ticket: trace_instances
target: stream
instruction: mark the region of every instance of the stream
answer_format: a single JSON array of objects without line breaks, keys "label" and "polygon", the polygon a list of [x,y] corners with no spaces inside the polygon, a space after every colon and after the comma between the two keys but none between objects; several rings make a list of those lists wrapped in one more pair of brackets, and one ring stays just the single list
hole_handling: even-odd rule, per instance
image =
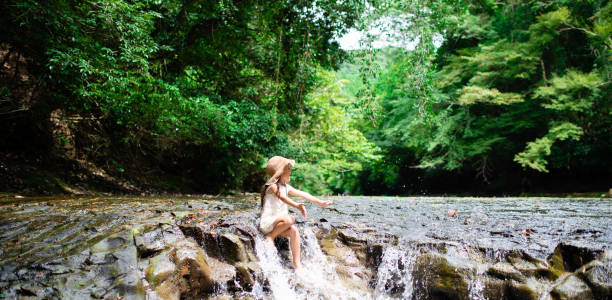
[{"label": "stream", "polygon": [[328,197],[335,203],[326,209],[307,203],[308,218],[303,218],[293,211],[301,237],[303,270],[295,271],[290,268],[290,254],[285,243],[277,239],[276,248],[266,244],[257,229],[258,198],[255,194],[232,197],[194,196],[190,197],[157,197],[5,198],[0,200],[0,298],[17,299],[319,299],[609,299],[612,292],[612,207],[612,199],[528,198],[378,197]]}]

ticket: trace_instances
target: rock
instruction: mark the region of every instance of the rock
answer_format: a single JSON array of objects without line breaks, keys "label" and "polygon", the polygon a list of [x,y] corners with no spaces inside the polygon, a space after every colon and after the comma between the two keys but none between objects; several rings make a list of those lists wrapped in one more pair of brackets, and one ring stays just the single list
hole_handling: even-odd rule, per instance
[{"label": "rock", "polygon": [[382,258],[384,251],[385,245],[383,244],[376,244],[368,246],[366,254],[366,259],[368,266],[372,267],[373,269],[377,269],[381,262],[382,262]]},{"label": "rock", "polygon": [[[509,280],[503,280],[493,277],[483,276],[481,278],[484,286],[481,292],[484,299],[505,299],[504,295],[506,284]],[[472,297],[473,298],[479,299],[476,297]]]},{"label": "rock", "polygon": [[221,254],[225,260],[232,264],[235,264],[239,262],[248,262],[248,260],[244,245],[243,244],[239,237],[234,234],[227,233],[220,236],[219,239],[219,243],[221,251]]},{"label": "rock", "polygon": [[587,284],[574,275],[569,275],[559,284],[552,289],[551,294],[555,299],[582,299],[580,300],[594,299],[591,291]]},{"label": "rock", "polygon": [[133,229],[134,240],[137,247],[139,251],[140,257],[146,257],[163,250],[166,248],[163,239],[163,234],[161,228],[151,224],[146,225],[138,226]]},{"label": "rock", "polygon": [[593,294],[599,299],[612,298],[612,270],[611,265],[603,263],[599,261],[594,261],[585,266],[584,271],[580,270],[576,271],[575,274],[580,277],[583,281],[587,282],[592,289]]},{"label": "rock", "polygon": [[561,243],[555,249],[553,253],[547,259],[550,265],[561,271],[572,272],[592,261],[603,254],[603,250],[595,249],[591,249],[583,246]]},{"label": "rock", "polygon": [[468,293],[468,283],[465,279],[464,274],[460,273],[460,269],[449,264],[445,258],[434,254],[430,253],[418,256],[415,263],[413,275],[416,281],[425,283],[426,292],[430,298],[437,299],[467,299]]},{"label": "rock", "polygon": [[350,266],[359,266],[361,265],[359,260],[352,249],[345,245],[337,239],[326,239],[320,241],[320,246],[322,251],[326,254],[333,257],[338,263],[343,265]]},{"label": "rock", "polygon": [[[521,283],[511,280],[506,282],[505,288],[503,292],[504,299],[513,300],[534,300],[539,299],[538,293],[532,288],[526,284]],[[492,297],[488,299],[493,299]]]},{"label": "rock", "polygon": [[[194,243],[194,247],[184,246],[176,249],[175,262],[184,280],[186,280],[188,287],[189,296],[196,298],[203,292],[208,293],[213,292],[214,290],[215,283],[211,277],[211,273],[210,268],[205,258],[205,255],[201,248],[197,247]],[[183,297],[186,295],[180,295]]]},{"label": "rock", "polygon": [[245,263],[238,263],[234,266],[236,267],[237,274],[236,278],[242,289],[249,291],[254,287],[255,281],[248,267]]},{"label": "rock", "polygon": [[[161,299],[166,300],[181,300],[181,292],[187,289],[184,282],[180,281],[176,278],[172,278],[172,279],[164,281],[161,285],[156,288],[155,292]],[[180,285],[183,284],[183,286]]]},{"label": "rock", "polygon": [[556,280],[562,272],[551,268],[544,262],[530,256],[522,251],[514,251],[509,254],[506,258],[512,265],[515,269],[519,271],[523,276],[530,277],[544,278],[550,280]]},{"label": "rock", "polygon": [[236,280],[236,268],[231,265],[214,258],[210,257],[207,259],[211,272],[211,277],[215,283],[216,286],[227,286],[227,284]]},{"label": "rock", "polygon": [[[92,282],[95,287],[103,288],[114,295],[120,295],[125,299],[144,299],[144,291],[137,268],[138,263],[137,250],[133,243],[133,235],[131,229],[124,228],[124,229],[105,238],[91,247],[89,250],[90,255],[86,262],[92,263],[91,270],[86,277],[87,281],[82,281],[79,274],[74,274],[74,280],[81,280],[76,283],[81,286],[91,286]],[[70,295],[70,291],[66,291],[66,295]],[[83,284],[83,282],[91,282],[90,284]]]},{"label": "rock", "polygon": [[171,259],[170,251],[167,250],[149,259],[149,265],[145,273],[146,275],[146,279],[154,291],[164,281],[171,276],[178,272],[175,264]]},{"label": "rock", "polygon": [[523,281],[525,278],[514,266],[508,263],[504,262],[498,262],[489,268],[486,273],[490,275],[503,280],[510,279],[518,281]]}]

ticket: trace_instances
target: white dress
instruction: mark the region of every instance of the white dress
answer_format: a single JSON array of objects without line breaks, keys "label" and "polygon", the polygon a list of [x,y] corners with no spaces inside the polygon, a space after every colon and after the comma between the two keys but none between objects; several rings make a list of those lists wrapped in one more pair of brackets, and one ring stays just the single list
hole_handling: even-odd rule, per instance
[{"label": "white dress", "polygon": [[[282,216],[288,215],[288,205],[284,202],[274,193],[268,193],[267,189],[264,198],[264,203],[262,209],[259,227],[261,231],[265,234],[270,233],[273,229],[273,224],[276,219]],[[279,184],[280,194],[287,197],[287,192],[290,187],[288,184],[282,185]]]}]

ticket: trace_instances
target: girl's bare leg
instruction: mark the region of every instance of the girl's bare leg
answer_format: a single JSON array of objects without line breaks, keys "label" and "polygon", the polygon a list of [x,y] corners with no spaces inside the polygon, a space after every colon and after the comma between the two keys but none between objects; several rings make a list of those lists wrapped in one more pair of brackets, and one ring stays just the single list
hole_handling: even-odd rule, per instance
[{"label": "girl's bare leg", "polygon": [[292,267],[297,270],[297,269],[301,269],[301,255],[300,238],[298,229],[292,225],[285,231],[278,235],[281,236],[290,238],[290,247],[293,259]]},{"label": "girl's bare leg", "polygon": [[274,222],[273,225],[274,230],[267,234],[266,233],[266,238],[267,242],[273,243],[275,238],[281,234],[282,233],[288,230],[295,222],[295,218],[291,216],[285,216],[277,218]]}]

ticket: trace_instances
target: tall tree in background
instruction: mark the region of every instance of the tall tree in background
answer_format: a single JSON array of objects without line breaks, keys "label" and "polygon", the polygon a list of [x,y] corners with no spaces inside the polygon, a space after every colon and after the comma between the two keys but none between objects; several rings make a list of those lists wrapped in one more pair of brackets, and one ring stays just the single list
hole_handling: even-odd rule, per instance
[{"label": "tall tree in background", "polygon": [[[497,3],[484,1],[451,5],[441,2],[416,5],[411,2],[393,6],[410,21],[405,23],[418,25],[420,20],[439,30],[444,43],[435,51],[429,51],[431,43],[420,45],[413,51],[398,50],[390,67],[379,77],[376,90],[383,111],[381,128],[371,131],[370,136],[386,143],[387,160],[400,166],[418,166],[430,173],[445,170],[478,178],[493,189],[497,186],[509,187],[528,184],[531,178],[547,178],[542,173],[551,172],[554,176],[582,178],[583,183],[594,177],[592,183],[602,185],[610,178],[611,161],[606,156],[612,149],[612,125],[610,89],[612,6],[608,1],[570,1]],[[389,184],[406,184],[407,179],[390,178]],[[402,28],[414,34],[421,26]],[[416,18],[422,12],[422,19]]]},{"label": "tall tree in background", "polygon": [[37,87],[36,97],[23,98],[19,92],[20,76],[11,76],[19,66],[3,67],[2,109],[11,116],[2,115],[2,146],[23,149],[33,147],[19,138],[29,129],[49,138],[36,149],[49,149],[53,139],[49,120],[51,115],[74,121],[71,138],[61,137],[77,149],[73,156],[107,166],[109,172],[133,169],[138,175],[136,158],[145,157],[144,161],[154,161],[160,170],[190,180],[202,191],[219,191],[254,186],[261,163],[269,154],[291,154],[287,133],[298,125],[302,117],[305,96],[318,81],[315,68],[336,68],[346,55],[333,39],[355,24],[365,5],[360,1],[215,1],[97,1],[36,1],[22,0],[2,3],[1,22],[4,29],[0,34],[3,59],[14,57],[26,67],[29,83]]}]

